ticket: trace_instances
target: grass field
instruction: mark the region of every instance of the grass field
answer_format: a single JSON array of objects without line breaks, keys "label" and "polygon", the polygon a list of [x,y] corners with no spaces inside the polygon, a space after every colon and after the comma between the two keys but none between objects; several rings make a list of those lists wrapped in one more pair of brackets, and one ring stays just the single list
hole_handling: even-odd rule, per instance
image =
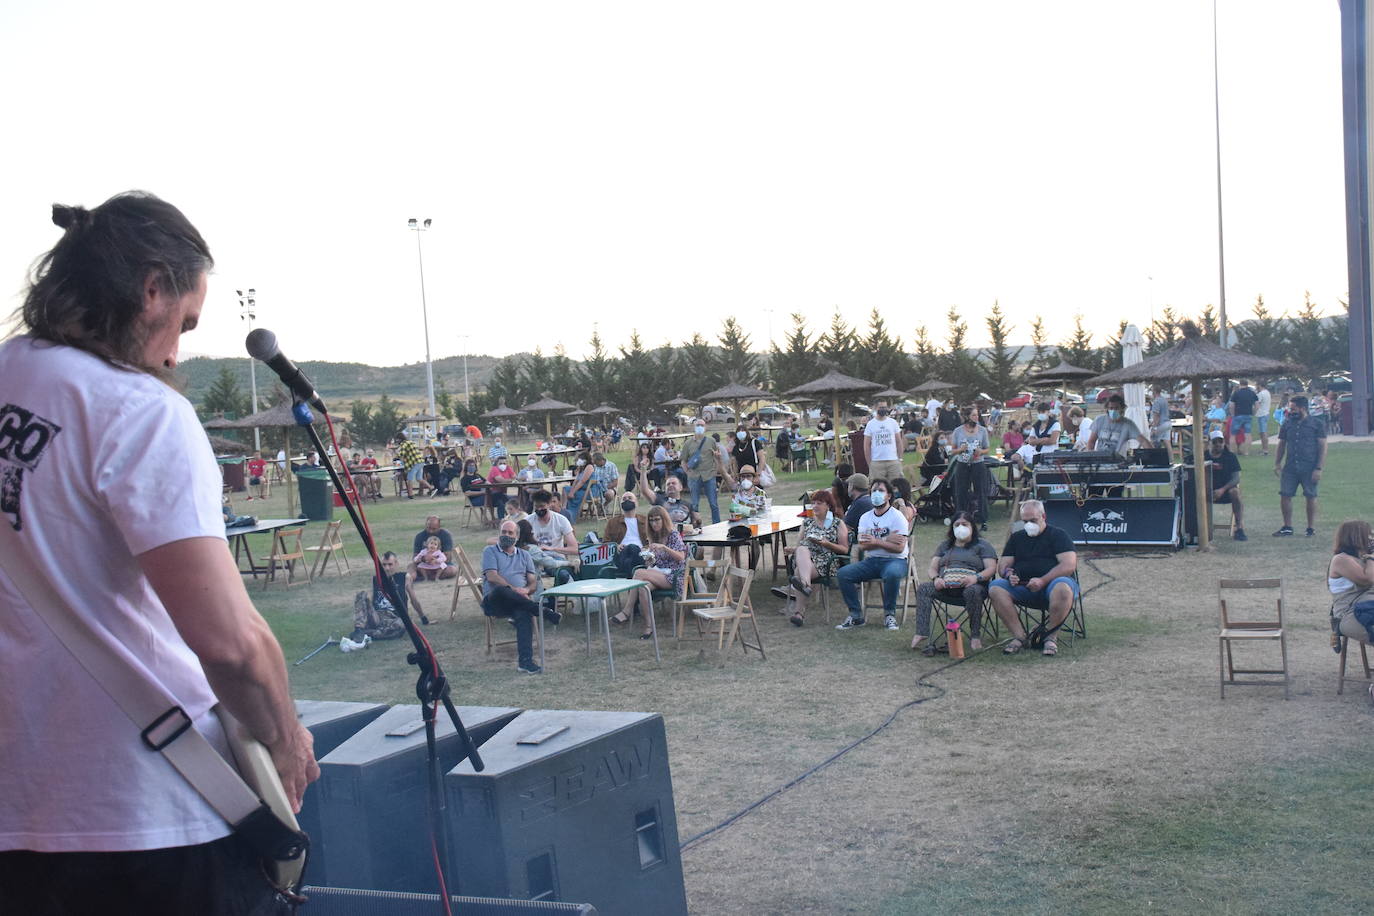
[{"label": "grass field", "polygon": [[[633,631],[615,633],[617,681],[609,680],[603,652],[584,653],[582,621],[572,616],[550,637],[547,673],[537,678],[516,673],[511,652],[485,656],[481,613],[466,596],[449,622],[450,586],[416,586],[433,623],[427,630],[450,677],[458,704],[656,711],[666,718],[680,835],[684,841],[709,829],[868,733],[910,700],[889,726],[838,760],[682,853],[693,913],[1105,912],[1344,913],[1369,909],[1374,897],[1365,864],[1374,856],[1370,701],[1358,682],[1335,696],[1336,659],[1329,649],[1324,572],[1336,521],[1374,515],[1365,471],[1374,457],[1368,443],[1333,443],[1322,485],[1322,520],[1315,538],[1293,538],[1270,538],[1280,522],[1271,458],[1243,458],[1248,544],[1223,538],[1212,553],[1080,554],[1089,639],[1062,643],[1059,658],[987,652],[956,666],[911,652],[912,620],[896,635],[878,627],[842,634],[823,624],[818,601],[800,630],[775,613],[766,572],[752,592],[769,658],[732,654],[722,668],[691,645],[666,642],[661,667]],[[1225,576],[1283,576],[1288,591],[1292,700],[1278,688],[1248,688],[1217,698],[1216,579]],[[346,531],[354,572],[293,589],[249,587],[291,662],[351,627],[352,596],[368,582],[356,536]],[[294,695],[302,698],[413,702],[414,673],[403,661],[409,645],[392,641],[346,656],[333,647],[291,671]],[[368,511],[380,545],[404,555],[427,513],[438,514],[475,561],[489,531],[462,528],[458,498],[408,501],[388,498]],[[783,503],[829,475],[783,475],[773,493]],[[942,529],[924,524],[915,531],[913,552],[922,571]],[[285,514],[280,492],[267,502],[236,502],[236,510],[267,517]],[[1000,548],[1007,517],[996,509],[989,537]]]}]

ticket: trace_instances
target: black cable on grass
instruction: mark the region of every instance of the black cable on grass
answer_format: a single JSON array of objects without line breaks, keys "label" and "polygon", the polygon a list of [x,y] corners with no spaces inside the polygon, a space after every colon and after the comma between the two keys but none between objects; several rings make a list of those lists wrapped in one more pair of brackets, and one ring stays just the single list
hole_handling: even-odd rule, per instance
[{"label": "black cable on grass", "polygon": [[[884,721],[869,732],[838,750],[834,754],[715,825],[687,839],[680,844],[680,852],[684,852],[714,834],[732,825],[750,813],[811,777],[862,745],[891,725],[902,712],[908,709],[945,696],[948,691],[944,688],[928,683],[927,679],[958,666],[979,654],[1004,646],[1012,638],[1008,638],[961,659],[954,660],[919,677],[915,686],[939,691],[934,695],[912,699],[898,706]],[[1103,579],[1081,592],[1081,596],[1087,595],[1117,578],[1101,570],[1093,560],[1114,558],[1099,554],[1091,558],[1085,558],[1084,562]],[[1150,558],[1165,556],[1147,554],[1139,558]]]}]

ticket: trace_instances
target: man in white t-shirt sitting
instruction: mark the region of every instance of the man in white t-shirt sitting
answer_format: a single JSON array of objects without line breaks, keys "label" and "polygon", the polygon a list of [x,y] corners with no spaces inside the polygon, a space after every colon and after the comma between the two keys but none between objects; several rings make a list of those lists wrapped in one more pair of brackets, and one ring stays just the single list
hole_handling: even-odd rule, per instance
[{"label": "man in white t-shirt sitting", "polygon": [[[52,218],[66,233],[37,266],[20,313],[21,334],[0,343],[0,597],[0,897],[4,913],[194,913],[200,915],[282,912],[248,845],[151,743],[161,741],[178,748],[200,736],[222,755],[229,754],[219,710],[230,713],[268,749],[289,800],[297,809],[307,784],[318,776],[310,735],[297,718],[280,645],[249,598],[224,536],[219,469],[190,402],[167,384],[178,363],[179,338],[200,319],[213,260],[202,236],[178,209],[151,195],[130,191],[95,208],[53,206]],[[37,607],[94,639],[94,654],[167,699],[167,714],[135,723],[44,623]],[[11,574],[78,568],[81,574],[49,576],[21,585]]]},{"label": "man in white t-shirt sitting", "polygon": [[864,430],[864,447],[870,479],[879,478],[890,480],[903,476],[900,458],[901,450],[904,446],[899,424],[890,415],[890,408],[886,405],[879,405],[876,410],[876,417],[868,421]]},{"label": "man in white t-shirt sitting", "polygon": [[[529,518],[535,541],[545,554],[559,555],[570,562],[575,562],[579,554],[576,536],[572,523],[562,514],[554,510],[551,505],[555,498],[553,494],[545,490],[536,490],[532,495],[533,514]],[[556,569],[553,574],[555,585],[562,585],[572,580],[573,573],[570,566]],[[547,609],[553,609],[553,597],[544,598],[544,604]]]},{"label": "man in white t-shirt sitting", "polygon": [[857,527],[859,549],[864,555],[863,559],[844,566],[838,572],[840,589],[850,615],[836,629],[849,630],[865,625],[858,587],[861,581],[882,579],[884,620],[887,630],[898,630],[894,607],[902,582],[907,573],[909,549],[908,541],[909,525],[901,512],[892,508],[888,481],[874,479],[870,485],[869,497],[874,507],[862,516]]}]

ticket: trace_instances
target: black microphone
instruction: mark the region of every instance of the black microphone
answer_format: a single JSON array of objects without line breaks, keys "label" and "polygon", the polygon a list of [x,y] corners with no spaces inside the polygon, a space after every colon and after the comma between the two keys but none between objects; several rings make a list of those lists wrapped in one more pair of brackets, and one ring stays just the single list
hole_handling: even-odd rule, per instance
[{"label": "black microphone", "polygon": [[328,413],[324,403],[315,390],[312,382],[294,363],[281,352],[274,333],[267,329],[259,328],[248,333],[246,340],[246,349],[251,357],[263,362],[277,374],[280,379],[297,398],[308,403],[321,413]]}]

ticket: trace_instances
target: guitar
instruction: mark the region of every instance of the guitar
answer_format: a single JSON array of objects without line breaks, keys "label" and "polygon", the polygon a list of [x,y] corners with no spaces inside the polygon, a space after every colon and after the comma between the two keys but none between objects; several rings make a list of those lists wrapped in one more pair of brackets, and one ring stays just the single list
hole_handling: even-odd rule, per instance
[{"label": "guitar", "polygon": [[263,807],[234,826],[236,832],[241,833],[260,854],[265,875],[273,887],[284,894],[292,895],[298,890],[308,857],[309,837],[300,828],[268,749],[250,734],[248,730],[220,705],[214,710],[221,721],[234,762],[244,782],[263,803]]}]

